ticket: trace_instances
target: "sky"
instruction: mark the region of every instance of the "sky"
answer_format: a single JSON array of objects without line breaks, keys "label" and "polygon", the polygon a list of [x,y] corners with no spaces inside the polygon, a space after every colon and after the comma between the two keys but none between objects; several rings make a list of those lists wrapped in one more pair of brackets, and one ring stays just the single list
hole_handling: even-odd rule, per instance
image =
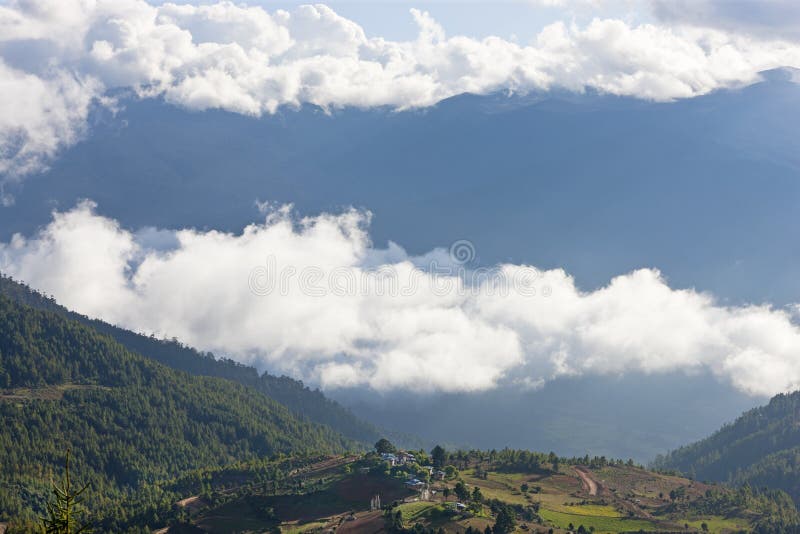
[{"label": "sky", "polygon": [[[423,9],[444,26],[450,35],[462,35],[479,39],[495,35],[507,39],[525,40],[538,33],[548,24],[562,20],[585,19],[590,11],[581,7],[577,10],[564,5],[551,5],[520,1],[509,1],[494,3],[471,1],[464,2],[446,1],[425,2],[399,1],[380,1],[371,3],[345,1],[327,3],[335,11],[361,25],[369,36],[378,36],[393,40],[411,40],[417,37],[417,29],[409,15],[410,8]],[[621,5],[604,11],[615,18],[637,18],[644,14]],[[278,7],[289,10],[304,3],[300,2],[264,2],[259,3],[269,9]]]},{"label": "sky", "polygon": [[[585,23],[597,15],[629,21],[650,22],[654,18],[652,6],[623,0],[615,2],[586,2],[503,0],[495,2],[441,0],[417,2],[410,0],[380,0],[372,2],[347,0],[325,3],[339,14],[360,25],[368,36],[400,41],[416,39],[418,33],[417,28],[409,14],[411,9],[416,8],[429,12],[433,18],[441,23],[450,35],[462,35],[479,39],[495,35],[507,39],[527,40],[549,24],[562,20],[567,20]],[[261,0],[247,3],[272,11],[282,9],[290,11],[309,2]],[[205,1],[197,4],[209,4],[213,2]]]},{"label": "sky", "polygon": [[[376,390],[481,391],[508,384],[531,389],[558,377],[595,374],[709,372],[748,395],[768,395],[800,387],[800,332],[794,307],[777,308],[767,304],[723,305],[713,294],[672,287],[656,266],[619,274],[602,287],[582,292],[566,270],[507,262],[479,270],[469,241],[445,244],[422,255],[412,255],[392,242],[384,249],[372,245],[368,208],[310,215],[295,212],[290,205],[262,204],[263,218],[238,233],[188,228],[124,228],[116,219],[100,215],[90,198],[73,207],[55,209],[50,222],[30,235],[17,235],[0,245],[0,270],[53,295],[69,308],[140,331],[175,337],[200,348],[222,351],[242,361],[286,372],[326,387],[368,387]],[[360,109],[422,110],[454,95],[559,90],[601,93],[669,103],[758,82],[762,70],[800,66],[799,10],[789,1],[753,3],[711,0],[668,2],[547,1],[503,3],[334,3],[326,5],[204,3],[154,5],[141,0],[27,0],[0,6],[0,172],[2,183],[21,182],[41,171],[91,132],[90,113],[99,106],[112,112],[127,98],[157,99],[198,113],[216,109],[258,118],[310,104],[326,111]]]}]

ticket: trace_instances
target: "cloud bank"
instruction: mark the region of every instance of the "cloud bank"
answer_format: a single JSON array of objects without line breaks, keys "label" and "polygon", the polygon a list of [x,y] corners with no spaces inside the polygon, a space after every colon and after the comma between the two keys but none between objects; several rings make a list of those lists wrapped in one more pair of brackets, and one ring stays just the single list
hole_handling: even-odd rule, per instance
[{"label": "cloud bank", "polygon": [[114,106],[111,96],[127,91],[141,98],[162,97],[171,103],[195,110],[215,108],[256,116],[274,112],[281,107],[311,104],[327,108],[388,106],[398,110],[429,106],[445,98],[465,92],[486,93],[501,90],[520,92],[558,87],[578,91],[590,88],[606,93],[658,100],[685,98],[756,81],[759,71],[782,66],[800,66],[800,47],[796,41],[698,27],[642,24],[634,25],[615,19],[595,19],[584,27],[557,21],[523,44],[496,37],[481,39],[448,35],[426,12],[410,10],[419,30],[416,40],[402,42],[367,36],[363,28],[323,5],[303,6],[290,12],[242,6],[227,2],[197,6],[170,4],[154,6],[142,0],[17,0],[0,7],[0,175],[6,181],[43,168],[59,150],[76,142],[86,131],[86,121],[93,105]]},{"label": "cloud bank", "polygon": [[[619,276],[595,291],[581,291],[564,270],[535,271],[531,266],[503,264],[474,278],[475,268],[462,272],[471,251],[437,249],[422,257],[411,257],[397,244],[378,250],[369,243],[369,214],[355,211],[297,219],[287,207],[271,212],[262,223],[250,225],[241,234],[145,229],[134,233],[95,213],[92,203],[84,202],[69,212],[54,213],[51,223],[29,238],[18,235],[0,246],[0,270],[54,296],[70,308],[136,330],[179,339],[202,349],[217,351],[259,367],[292,374],[328,388],[366,386],[379,390],[474,391],[504,386],[534,387],[559,376],[709,371],[750,395],[767,395],[800,388],[800,329],[789,312],[765,306],[728,307],[718,304],[711,295],[688,289],[672,289],[657,270],[643,269]],[[498,290],[498,280],[524,281],[506,291]]]}]

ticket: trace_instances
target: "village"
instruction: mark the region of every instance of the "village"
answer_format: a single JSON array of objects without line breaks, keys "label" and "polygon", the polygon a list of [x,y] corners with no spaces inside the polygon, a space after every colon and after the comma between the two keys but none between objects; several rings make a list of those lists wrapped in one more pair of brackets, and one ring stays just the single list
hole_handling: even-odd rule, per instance
[{"label": "village", "polygon": [[[414,496],[405,498],[403,502],[411,502],[432,500],[439,490],[431,487],[431,482],[436,481],[444,481],[447,476],[447,472],[432,465],[419,465],[417,456],[413,453],[405,451],[399,451],[395,453],[385,452],[380,454],[381,461],[385,462],[392,468],[407,466],[415,468],[416,474],[408,478],[404,483],[407,488],[416,492]],[[454,510],[459,511],[463,511],[467,508],[465,504],[460,502],[451,503]],[[370,471],[370,467],[363,467],[361,471],[365,474]]]}]

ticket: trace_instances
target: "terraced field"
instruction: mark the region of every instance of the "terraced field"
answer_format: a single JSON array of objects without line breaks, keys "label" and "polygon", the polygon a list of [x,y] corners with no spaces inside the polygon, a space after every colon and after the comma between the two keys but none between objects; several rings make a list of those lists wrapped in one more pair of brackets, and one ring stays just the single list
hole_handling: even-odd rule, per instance
[{"label": "terraced field", "polygon": [[[746,509],[730,517],[690,514],[692,501],[701,501],[714,486],[627,466],[617,466],[594,469],[583,466],[561,466],[557,473],[545,468],[533,473],[498,471],[477,465],[463,470],[449,480],[432,482],[427,495],[408,490],[402,479],[381,471],[354,474],[361,460],[355,457],[341,457],[324,470],[305,469],[302,473],[303,480],[309,482],[316,476],[326,480],[323,484],[308,484],[314,491],[268,495],[248,494],[198,512],[193,521],[194,525],[209,533],[276,532],[291,534],[375,534],[385,531],[384,510],[369,510],[370,498],[379,494],[384,506],[391,505],[391,515],[400,513],[405,529],[418,526],[429,532],[464,533],[468,528],[481,532],[494,525],[497,501],[512,507],[517,518],[517,532],[521,534],[574,532],[580,528],[598,533],[637,532],[701,532],[704,524],[709,532],[723,534],[750,529],[752,516]],[[470,503],[467,509],[456,510],[454,492],[457,481],[465,483],[469,493],[479,488],[483,501]],[[681,505],[671,502],[670,492],[680,489]],[[449,488],[449,498],[444,498],[444,488]]]},{"label": "terraced field", "polygon": [[[485,497],[523,506],[538,505],[538,514],[542,521],[540,525],[528,525],[533,531],[553,528],[555,532],[574,530],[581,525],[596,532],[627,532],[643,530],[650,532],[683,530],[700,531],[704,522],[709,532],[726,533],[749,529],[749,522],[745,517],[725,518],[717,516],[689,517],[664,512],[670,503],[669,492],[682,487],[687,499],[700,499],[713,486],[673,476],[657,474],[638,468],[617,466],[594,470],[580,468],[595,484],[596,495],[590,495],[590,486],[581,480],[579,471],[570,467],[564,468],[557,474],[545,473],[533,474],[493,472],[477,477],[473,468],[463,471],[460,476],[469,485],[479,487]],[[522,484],[526,484],[533,490],[528,492],[521,491]]]}]

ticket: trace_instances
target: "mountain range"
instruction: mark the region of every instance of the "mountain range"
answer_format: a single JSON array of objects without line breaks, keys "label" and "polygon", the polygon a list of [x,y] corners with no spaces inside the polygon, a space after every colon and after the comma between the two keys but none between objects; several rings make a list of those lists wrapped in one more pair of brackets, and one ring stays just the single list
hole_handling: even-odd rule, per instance
[{"label": "mountain range", "polygon": [[653,465],[660,469],[670,469],[685,473],[699,480],[719,481],[739,486],[746,484],[756,488],[763,487],[782,489],[792,496],[796,502],[800,502],[800,426],[798,422],[800,415],[800,392],[774,396],[767,404],[748,411],[731,423],[723,427],[708,437],[658,457]]}]

